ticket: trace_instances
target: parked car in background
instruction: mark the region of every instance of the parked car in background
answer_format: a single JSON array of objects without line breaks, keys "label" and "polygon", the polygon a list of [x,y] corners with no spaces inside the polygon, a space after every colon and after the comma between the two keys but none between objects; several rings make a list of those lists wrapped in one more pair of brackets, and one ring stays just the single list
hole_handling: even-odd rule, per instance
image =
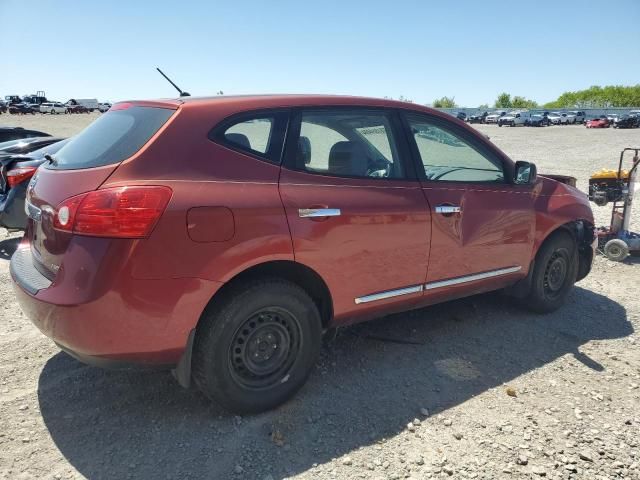
[{"label": "parked car in background", "polygon": [[525,126],[540,127],[549,126],[550,122],[548,118],[548,114],[546,113],[537,113],[533,114],[528,118],[526,119]]},{"label": "parked car in background", "polygon": [[258,412],[278,406],[301,388],[316,364],[324,329],[478,293],[504,288],[534,312],[550,312],[562,307],[575,282],[589,274],[597,242],[587,195],[551,176],[537,176],[535,164],[513,161],[478,131],[443,112],[409,103],[367,98],[305,95],[213,97],[119,103],[81,132],[38,169],[27,190],[26,207],[29,218],[24,239],[9,262],[18,303],[37,327],[77,360],[105,366],[134,363],[172,368],[184,387],[193,382],[209,397],[236,412]]},{"label": "parked car in background", "polygon": [[17,95],[8,95],[4,97],[4,98],[7,105],[18,104],[23,102],[21,98]]},{"label": "parked car in background", "polygon": [[585,123],[586,128],[607,128],[611,125],[606,115],[601,115],[601,116],[593,118],[589,120]]},{"label": "parked car in background", "polygon": [[44,96],[44,92],[38,92],[42,94],[40,94],[24,95],[26,96],[22,97],[22,101],[25,103],[35,104],[39,105],[46,102],[50,101]]},{"label": "parked car in background", "polygon": [[50,134],[35,130],[27,129],[20,127],[8,127],[0,126],[0,147],[5,142],[10,141],[33,137],[49,137]]},{"label": "parked car in background", "polygon": [[555,125],[564,125],[568,124],[569,120],[566,113],[555,112],[551,112],[548,116],[548,117],[550,124]]},{"label": "parked car in background", "polygon": [[104,103],[100,103],[98,109],[99,111],[103,113],[108,111],[111,107],[112,106],[111,103],[106,102]]},{"label": "parked car in background", "polygon": [[455,115],[459,120],[466,121],[467,117],[467,114],[464,112],[457,112]]},{"label": "parked car in background", "polygon": [[27,184],[40,165],[46,161],[45,155],[55,153],[67,143],[68,139],[58,139],[51,137],[46,137],[47,141],[52,143],[28,153],[30,149],[42,145],[42,142],[30,144],[27,148],[22,149],[23,153],[4,155],[0,155],[0,226],[10,230],[25,230],[27,219],[25,211],[25,199]]},{"label": "parked car in background", "polygon": [[57,102],[49,102],[45,103],[42,103],[40,107],[40,113],[57,114],[62,114],[67,113],[67,107],[61,103]]},{"label": "parked car in background", "polygon": [[0,100],[0,114],[5,113],[8,111],[8,107],[6,102],[2,100]]},{"label": "parked car in background", "polygon": [[73,114],[86,113],[90,113],[89,109],[86,107],[82,105],[76,104],[66,104],[65,106],[67,110],[67,113]]},{"label": "parked car in background", "polygon": [[43,137],[34,137],[24,138],[7,141],[0,143],[0,158],[17,154],[29,153],[38,149],[44,147],[61,140],[62,139],[50,136],[45,136]]},{"label": "parked car in background", "polygon": [[615,113],[607,113],[609,114],[605,114],[605,116],[607,119],[610,125],[614,123],[615,121],[619,116],[619,114]]},{"label": "parked car in background", "polygon": [[576,116],[570,112],[568,112],[563,114],[565,117],[566,115],[567,122],[565,123],[570,124],[575,124],[576,122]]},{"label": "parked car in background", "polygon": [[99,108],[99,104],[97,99],[70,99],[65,103],[68,105],[80,105],[85,107],[91,112]]},{"label": "parked car in background", "polygon": [[528,112],[523,112],[515,111],[507,114],[503,116],[498,119],[498,126],[501,127],[504,125],[507,125],[513,127],[519,125],[523,125],[524,127],[526,121],[529,117]]},{"label": "parked car in background", "polygon": [[613,128],[636,128],[640,127],[640,117],[632,114],[623,114],[615,119],[613,122]]},{"label": "parked car in background", "polygon": [[485,123],[485,119],[488,115],[488,113],[489,112],[485,111],[481,113],[477,113],[468,117],[468,122],[476,124],[477,123]]},{"label": "parked car in background", "polygon": [[583,124],[586,119],[586,113],[583,111],[570,111],[569,114],[570,115],[574,118],[574,122],[573,123]]},{"label": "parked car in background", "polygon": [[32,107],[28,104],[24,103],[20,103],[16,104],[11,104],[8,108],[8,112],[11,114],[34,114],[36,113]]},{"label": "parked car in background", "polygon": [[506,111],[502,111],[498,112],[494,112],[490,114],[488,114],[485,118],[485,123],[489,124],[492,123],[498,123],[499,118],[500,118],[505,115],[506,115]]}]

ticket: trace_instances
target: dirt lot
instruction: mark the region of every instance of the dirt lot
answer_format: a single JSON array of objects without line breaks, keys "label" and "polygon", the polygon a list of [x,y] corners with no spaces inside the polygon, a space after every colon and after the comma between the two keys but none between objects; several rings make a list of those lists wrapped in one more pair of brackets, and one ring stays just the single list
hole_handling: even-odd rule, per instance
[{"label": "dirt lot", "polygon": [[[286,478],[324,479],[475,478],[640,479],[640,337],[639,268],[637,257],[618,265],[597,257],[592,274],[577,285],[567,306],[551,316],[538,316],[520,310],[495,293],[392,317],[341,330],[325,342],[321,359],[309,383],[295,399],[276,411],[251,417],[234,417],[220,410],[194,391],[182,390],[168,374],[103,371],[85,366],[63,354],[31,325],[18,308],[9,285],[8,260],[18,241],[9,237],[0,242],[0,477],[10,479],[39,478],[184,478],[276,480]],[[604,166],[614,167],[621,147],[640,146],[640,130],[588,130],[579,126],[532,129],[482,126],[481,130],[514,159],[536,161],[540,171],[575,175],[584,190],[589,173]],[[73,135],[98,115],[1,117],[0,121],[43,129],[58,135]],[[598,222],[606,222],[609,209],[597,209]]]}]

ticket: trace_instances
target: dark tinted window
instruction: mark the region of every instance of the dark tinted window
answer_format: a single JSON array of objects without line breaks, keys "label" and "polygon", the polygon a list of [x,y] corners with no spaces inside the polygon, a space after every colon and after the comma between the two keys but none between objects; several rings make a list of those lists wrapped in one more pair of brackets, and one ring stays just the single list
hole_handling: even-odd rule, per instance
[{"label": "dark tinted window", "polygon": [[52,165],[48,168],[63,169],[79,169],[95,167],[118,163],[135,154],[160,128],[172,115],[176,111],[171,109],[148,107],[134,106],[120,110],[110,111],[103,115],[75,137],[56,154],[56,166]]}]

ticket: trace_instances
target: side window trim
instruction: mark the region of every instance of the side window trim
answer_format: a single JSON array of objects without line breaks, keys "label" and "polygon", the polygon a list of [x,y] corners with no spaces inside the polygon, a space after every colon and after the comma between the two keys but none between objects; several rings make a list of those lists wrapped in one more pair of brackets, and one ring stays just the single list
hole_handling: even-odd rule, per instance
[{"label": "side window trim", "polygon": [[[213,127],[209,132],[207,136],[209,140],[232,150],[275,165],[281,165],[283,160],[284,142],[290,122],[290,109],[268,109],[266,110],[254,110],[237,113],[225,118]],[[238,145],[227,140],[225,136],[226,130],[235,125],[244,121],[253,120],[264,118],[273,118],[273,124],[271,129],[268,150],[263,154],[257,151],[244,149]]]},{"label": "side window trim", "polygon": [[476,184],[496,184],[496,182],[482,181],[464,181],[466,182],[443,180],[429,180],[426,175],[417,144],[415,140],[409,120],[409,116],[420,118],[436,127],[449,131],[473,147],[483,156],[493,163],[501,165],[504,178],[503,184],[512,184],[513,170],[508,163],[500,156],[494,152],[485,144],[480,140],[453,123],[427,113],[417,112],[406,110],[401,110],[400,115],[406,134],[406,140],[412,153],[413,163],[414,167],[417,171],[418,177],[422,182],[445,183],[452,183],[459,184],[463,183]]},{"label": "side window trim", "polygon": [[[383,107],[367,106],[337,105],[332,106],[323,106],[297,107],[291,109],[290,119],[286,138],[282,165],[290,170],[323,177],[360,179],[378,181],[417,181],[417,176],[412,153],[404,133],[402,121],[396,109]],[[297,164],[297,143],[300,136],[303,112],[333,112],[360,110],[375,113],[386,116],[389,122],[393,139],[404,170],[404,176],[397,178],[365,177],[342,175],[338,176],[301,169]]]}]

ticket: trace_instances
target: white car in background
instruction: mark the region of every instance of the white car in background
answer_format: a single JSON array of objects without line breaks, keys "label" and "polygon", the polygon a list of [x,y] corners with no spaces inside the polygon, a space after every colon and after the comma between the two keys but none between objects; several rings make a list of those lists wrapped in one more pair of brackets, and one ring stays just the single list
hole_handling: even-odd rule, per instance
[{"label": "white car in background", "polygon": [[569,120],[566,113],[555,112],[551,112],[548,116],[549,121],[553,125],[565,125],[569,123]]},{"label": "white car in background", "polygon": [[90,112],[92,112],[100,107],[97,99],[72,99],[67,100],[67,104],[72,105],[79,105],[84,107]]},{"label": "white car in background", "polygon": [[112,106],[110,103],[106,102],[107,103],[100,103],[98,107],[98,110],[103,113],[107,112],[111,107]]},{"label": "white car in background", "polygon": [[58,114],[62,114],[67,113],[67,107],[61,103],[57,102],[45,102],[40,105],[40,112],[43,113]]},{"label": "white car in background", "polygon": [[575,118],[573,123],[582,124],[583,124],[586,119],[586,112],[582,111],[571,111],[567,113]]},{"label": "white car in background", "polygon": [[485,117],[485,123],[489,124],[490,123],[498,123],[498,120],[506,114],[505,110],[500,112],[494,112],[490,114]]},{"label": "white car in background", "polygon": [[498,126],[508,125],[513,127],[519,125],[525,125],[527,119],[529,118],[530,114],[527,112],[514,111],[502,116],[498,120]]}]

